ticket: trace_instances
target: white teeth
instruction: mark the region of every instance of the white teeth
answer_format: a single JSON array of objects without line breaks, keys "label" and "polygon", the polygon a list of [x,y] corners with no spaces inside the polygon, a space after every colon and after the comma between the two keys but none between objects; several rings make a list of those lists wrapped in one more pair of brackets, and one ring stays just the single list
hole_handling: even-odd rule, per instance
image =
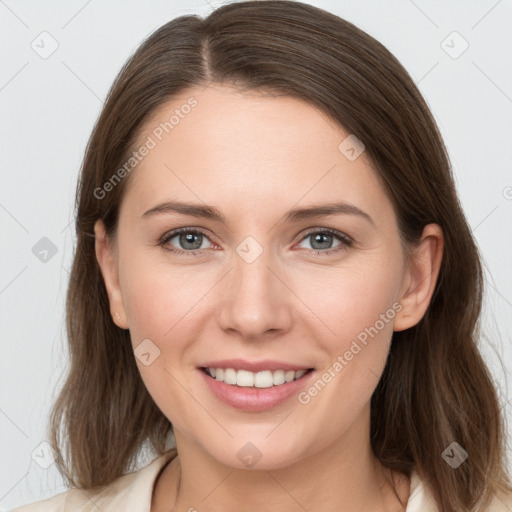
[{"label": "white teeth", "polygon": [[235,385],[237,384],[237,373],[234,369],[230,368],[224,370],[224,382],[228,384]]},{"label": "white teeth", "polygon": [[254,374],[255,373],[244,370],[239,370],[237,371],[236,380],[236,385],[243,387],[253,387],[254,385]]},{"label": "white teeth", "polygon": [[295,372],[293,371],[286,371],[284,376],[285,378],[285,382],[291,382],[295,377]]},{"label": "white teeth", "polygon": [[273,372],[273,384],[275,385],[279,385],[284,383],[285,381],[285,374],[284,370],[277,370]]},{"label": "white teeth", "polygon": [[263,388],[273,387],[273,375],[271,371],[267,370],[268,371],[262,371],[258,372],[255,374],[254,383],[254,387]]},{"label": "white teeth", "polygon": [[301,378],[306,372],[306,370],[300,370],[296,371],[290,370],[286,371],[281,369],[273,371],[267,370],[256,372],[252,372],[245,370],[236,370],[232,368],[215,368],[211,367],[206,370],[212,377],[229,385],[236,385],[240,387],[247,387],[266,388],[283,384]]},{"label": "white teeth", "polygon": [[295,373],[295,379],[297,379],[303,376],[306,372],[306,370],[300,370]]}]

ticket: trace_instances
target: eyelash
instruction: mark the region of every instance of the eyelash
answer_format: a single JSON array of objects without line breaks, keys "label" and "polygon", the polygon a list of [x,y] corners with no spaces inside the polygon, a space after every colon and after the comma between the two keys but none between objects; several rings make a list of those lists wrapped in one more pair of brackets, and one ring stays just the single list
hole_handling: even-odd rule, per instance
[{"label": "eyelash", "polygon": [[[327,228],[315,228],[306,232],[298,242],[301,242],[313,234],[327,234],[331,235],[343,243],[334,248],[322,250],[306,249],[309,253],[317,256],[338,253],[345,250],[353,245],[353,240],[346,235],[335,230]],[[185,251],[174,247],[168,244],[169,241],[178,235],[185,233],[186,234],[202,234],[209,240],[206,232],[199,228],[179,228],[163,235],[159,242],[159,245],[169,252],[181,255],[193,256],[200,255],[205,249],[197,250]]]}]

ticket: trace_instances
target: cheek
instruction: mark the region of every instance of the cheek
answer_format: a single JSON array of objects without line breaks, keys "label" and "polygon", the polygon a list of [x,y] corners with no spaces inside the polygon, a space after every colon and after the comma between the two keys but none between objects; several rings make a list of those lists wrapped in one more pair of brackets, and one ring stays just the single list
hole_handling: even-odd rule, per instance
[{"label": "cheek", "polygon": [[396,300],[401,283],[402,267],[396,264],[397,260],[384,254],[375,254],[355,259],[337,268],[312,269],[309,276],[305,275],[294,278],[293,289],[307,308],[301,308],[305,313],[304,317],[310,317],[313,312],[317,327],[316,332],[322,335],[318,338],[329,344],[331,350],[342,350],[347,343],[370,330],[374,333],[374,327],[388,339],[393,330],[393,322],[398,304]]},{"label": "cheek", "polygon": [[[172,422],[176,429],[187,430],[193,424],[201,425],[204,421],[204,411],[199,407],[191,406],[190,395],[185,391],[191,389],[189,369],[193,368],[192,361],[188,369],[186,359],[188,347],[193,346],[201,327],[198,313],[204,311],[204,298],[211,286],[205,275],[194,273],[185,268],[143,264],[135,258],[125,260],[125,268],[131,271],[124,273],[122,284],[126,310],[130,328],[130,335],[140,373],[146,387],[158,407]],[[149,363],[140,356],[144,353],[149,353]]]},{"label": "cheek", "polygon": [[[334,431],[342,429],[342,424],[351,422],[369,401],[385,366],[392,336],[394,319],[401,306],[396,300],[402,268],[398,266],[382,265],[386,259],[381,257],[378,262],[368,260],[366,265],[346,266],[338,272],[325,273],[323,277],[317,273],[315,280],[315,287],[305,286],[300,291],[304,300],[319,317],[310,321],[316,343],[324,355],[317,381],[299,397],[299,401],[315,417],[321,418],[326,414],[330,415]],[[331,408],[330,414],[326,408]]]},{"label": "cheek", "polygon": [[202,300],[215,283],[214,277],[205,269],[185,265],[181,266],[167,264],[164,258],[153,259],[142,251],[139,255],[133,254],[125,259],[120,266],[120,277],[124,303],[134,344],[140,339],[148,338],[154,339],[158,344],[174,337],[176,332],[182,330],[193,317],[201,310]]},{"label": "cheek", "polygon": [[[306,266],[282,272],[284,279],[294,293],[284,291],[278,300],[283,300],[291,310],[296,324],[291,329],[304,325],[318,345],[331,356],[342,354],[350,348],[352,340],[390,339],[392,331],[394,313],[393,306],[401,270],[397,265],[385,265],[394,258],[376,254],[357,259],[337,268]],[[190,343],[201,328],[201,324],[209,322],[215,308],[215,297],[227,283],[221,280],[223,273],[209,265],[173,265],[161,260],[148,265],[148,256],[142,252],[125,257],[119,269],[124,301],[134,347],[148,337],[169,354],[183,349],[185,344]],[[375,355],[381,358],[386,356],[380,352]]]}]

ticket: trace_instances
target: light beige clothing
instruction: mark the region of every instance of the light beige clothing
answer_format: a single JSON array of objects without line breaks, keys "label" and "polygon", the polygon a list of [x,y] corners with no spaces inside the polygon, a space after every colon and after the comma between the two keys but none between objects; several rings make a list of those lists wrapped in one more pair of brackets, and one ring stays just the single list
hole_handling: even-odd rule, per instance
[{"label": "light beige clothing", "polygon": [[[164,467],[176,454],[174,449],[165,453],[138,471],[121,476],[112,483],[99,492],[84,491],[74,488],[59,494],[51,498],[14,509],[12,512],[99,512],[150,512],[154,484],[160,472]],[[411,477],[410,493],[407,505],[406,512],[439,512],[429,491],[416,472],[412,472]],[[512,511],[512,502],[507,506],[499,500],[489,512],[507,512]]]}]

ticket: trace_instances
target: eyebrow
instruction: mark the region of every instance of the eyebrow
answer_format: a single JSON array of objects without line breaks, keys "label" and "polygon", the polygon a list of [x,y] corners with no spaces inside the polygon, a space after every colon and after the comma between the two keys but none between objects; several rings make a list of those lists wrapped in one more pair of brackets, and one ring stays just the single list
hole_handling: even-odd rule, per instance
[{"label": "eyebrow", "polygon": [[[358,216],[366,220],[374,226],[376,226],[371,216],[367,213],[354,205],[349,203],[342,202],[340,203],[331,203],[302,208],[293,209],[287,212],[284,217],[284,222],[298,222],[307,219],[323,216],[328,216],[341,214]],[[161,203],[149,209],[141,216],[141,220],[159,214],[165,214],[176,213],[201,218],[205,218],[226,224],[226,220],[220,211],[216,208],[211,206],[198,204],[186,203],[179,201],[170,201]]]}]

